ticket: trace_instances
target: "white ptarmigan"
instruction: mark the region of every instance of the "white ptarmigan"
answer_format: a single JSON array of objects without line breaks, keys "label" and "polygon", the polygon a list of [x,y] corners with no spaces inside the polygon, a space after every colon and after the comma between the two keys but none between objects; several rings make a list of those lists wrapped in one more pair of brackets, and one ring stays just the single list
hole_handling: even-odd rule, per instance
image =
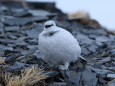
[{"label": "white ptarmigan", "polygon": [[44,25],[44,29],[39,35],[39,45],[40,53],[41,53],[43,57],[43,61],[44,60],[48,63],[52,65],[58,66],[60,68],[58,69],[64,70],[68,69],[70,63],[73,62],[74,62],[80,58],[84,60],[85,60],[81,55],[81,49],[78,42],[77,43],[77,39],[73,37],[71,33],[64,29],[57,26],[56,25],[54,21],[51,20],[47,21]]}]

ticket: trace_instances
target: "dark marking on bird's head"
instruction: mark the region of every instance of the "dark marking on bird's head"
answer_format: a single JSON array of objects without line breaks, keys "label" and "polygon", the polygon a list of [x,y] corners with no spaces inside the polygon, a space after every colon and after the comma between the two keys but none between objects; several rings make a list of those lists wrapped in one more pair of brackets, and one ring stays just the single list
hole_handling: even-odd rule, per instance
[{"label": "dark marking on bird's head", "polygon": [[45,25],[45,28],[48,28],[54,25],[52,24],[50,25]]},{"label": "dark marking on bird's head", "polygon": [[56,26],[55,22],[51,20],[47,21],[44,25],[44,28],[47,29],[53,26]]}]

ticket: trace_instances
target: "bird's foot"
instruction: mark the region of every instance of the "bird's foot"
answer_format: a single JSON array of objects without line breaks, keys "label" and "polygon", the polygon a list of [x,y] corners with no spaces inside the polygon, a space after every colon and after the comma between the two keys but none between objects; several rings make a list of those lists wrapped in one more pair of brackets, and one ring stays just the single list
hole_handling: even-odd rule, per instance
[{"label": "bird's foot", "polygon": [[66,63],[63,65],[59,65],[59,69],[62,70],[68,70],[69,64],[70,63]]}]

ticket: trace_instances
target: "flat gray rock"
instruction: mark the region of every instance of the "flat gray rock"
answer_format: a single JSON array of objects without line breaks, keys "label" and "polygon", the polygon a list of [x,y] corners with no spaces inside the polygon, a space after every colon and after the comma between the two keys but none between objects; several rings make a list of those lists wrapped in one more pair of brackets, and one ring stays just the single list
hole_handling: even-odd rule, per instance
[{"label": "flat gray rock", "polygon": [[115,79],[111,80],[113,81],[108,82],[107,86],[115,86]]},{"label": "flat gray rock", "polygon": [[31,38],[38,38],[38,37],[40,33],[43,29],[43,24],[39,24],[37,25],[33,28],[30,30],[26,31],[27,35]]},{"label": "flat gray rock", "polygon": [[[88,86],[97,86],[97,82],[98,78],[96,76],[97,74],[90,71],[92,70],[86,70],[82,72],[82,75],[83,85]],[[86,77],[87,77],[87,78],[86,79]]]},{"label": "flat gray rock", "polygon": [[107,70],[101,69],[96,68],[91,69],[96,72],[98,74],[107,74],[111,71]]},{"label": "flat gray rock", "polygon": [[107,74],[107,77],[110,78],[115,79],[115,74]]},{"label": "flat gray rock", "polygon": [[41,22],[40,21],[48,20],[48,17],[44,16],[38,16],[36,17],[31,17],[17,18],[5,18],[3,22],[6,24],[11,25],[23,25],[37,21]]},{"label": "flat gray rock", "polygon": [[10,32],[10,31],[14,31],[15,32],[20,30],[20,27],[18,26],[7,26],[6,28],[5,26],[5,31]]}]

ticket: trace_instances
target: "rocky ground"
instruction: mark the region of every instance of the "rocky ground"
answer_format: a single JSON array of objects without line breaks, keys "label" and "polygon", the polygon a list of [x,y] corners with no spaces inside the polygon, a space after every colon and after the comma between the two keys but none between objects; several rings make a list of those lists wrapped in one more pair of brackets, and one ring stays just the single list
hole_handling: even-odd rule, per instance
[{"label": "rocky ground", "polygon": [[[41,9],[43,10],[37,9],[32,9],[14,8],[10,9],[6,6],[1,5],[0,8],[0,56],[4,58],[6,57],[5,62],[8,66],[4,67],[3,71],[7,71],[18,72],[22,69],[32,66],[36,66],[45,68],[44,72],[50,76],[45,81],[45,82],[47,86],[115,86],[115,35],[109,34],[107,33],[105,29],[95,28],[97,27],[91,26],[85,26],[79,23],[78,23],[76,19],[70,20],[65,17],[63,13],[57,12],[51,12]],[[78,40],[82,49],[82,56],[87,59],[88,63],[85,63],[81,61],[80,60],[75,63],[71,64],[71,65],[67,71],[61,71],[56,68],[51,67],[41,59],[41,57],[38,47],[39,49],[38,42],[39,40],[37,39],[40,32],[42,31],[44,22],[47,20],[51,20],[49,19],[55,20],[57,24],[57,26],[59,26],[66,29],[72,33]]]}]

